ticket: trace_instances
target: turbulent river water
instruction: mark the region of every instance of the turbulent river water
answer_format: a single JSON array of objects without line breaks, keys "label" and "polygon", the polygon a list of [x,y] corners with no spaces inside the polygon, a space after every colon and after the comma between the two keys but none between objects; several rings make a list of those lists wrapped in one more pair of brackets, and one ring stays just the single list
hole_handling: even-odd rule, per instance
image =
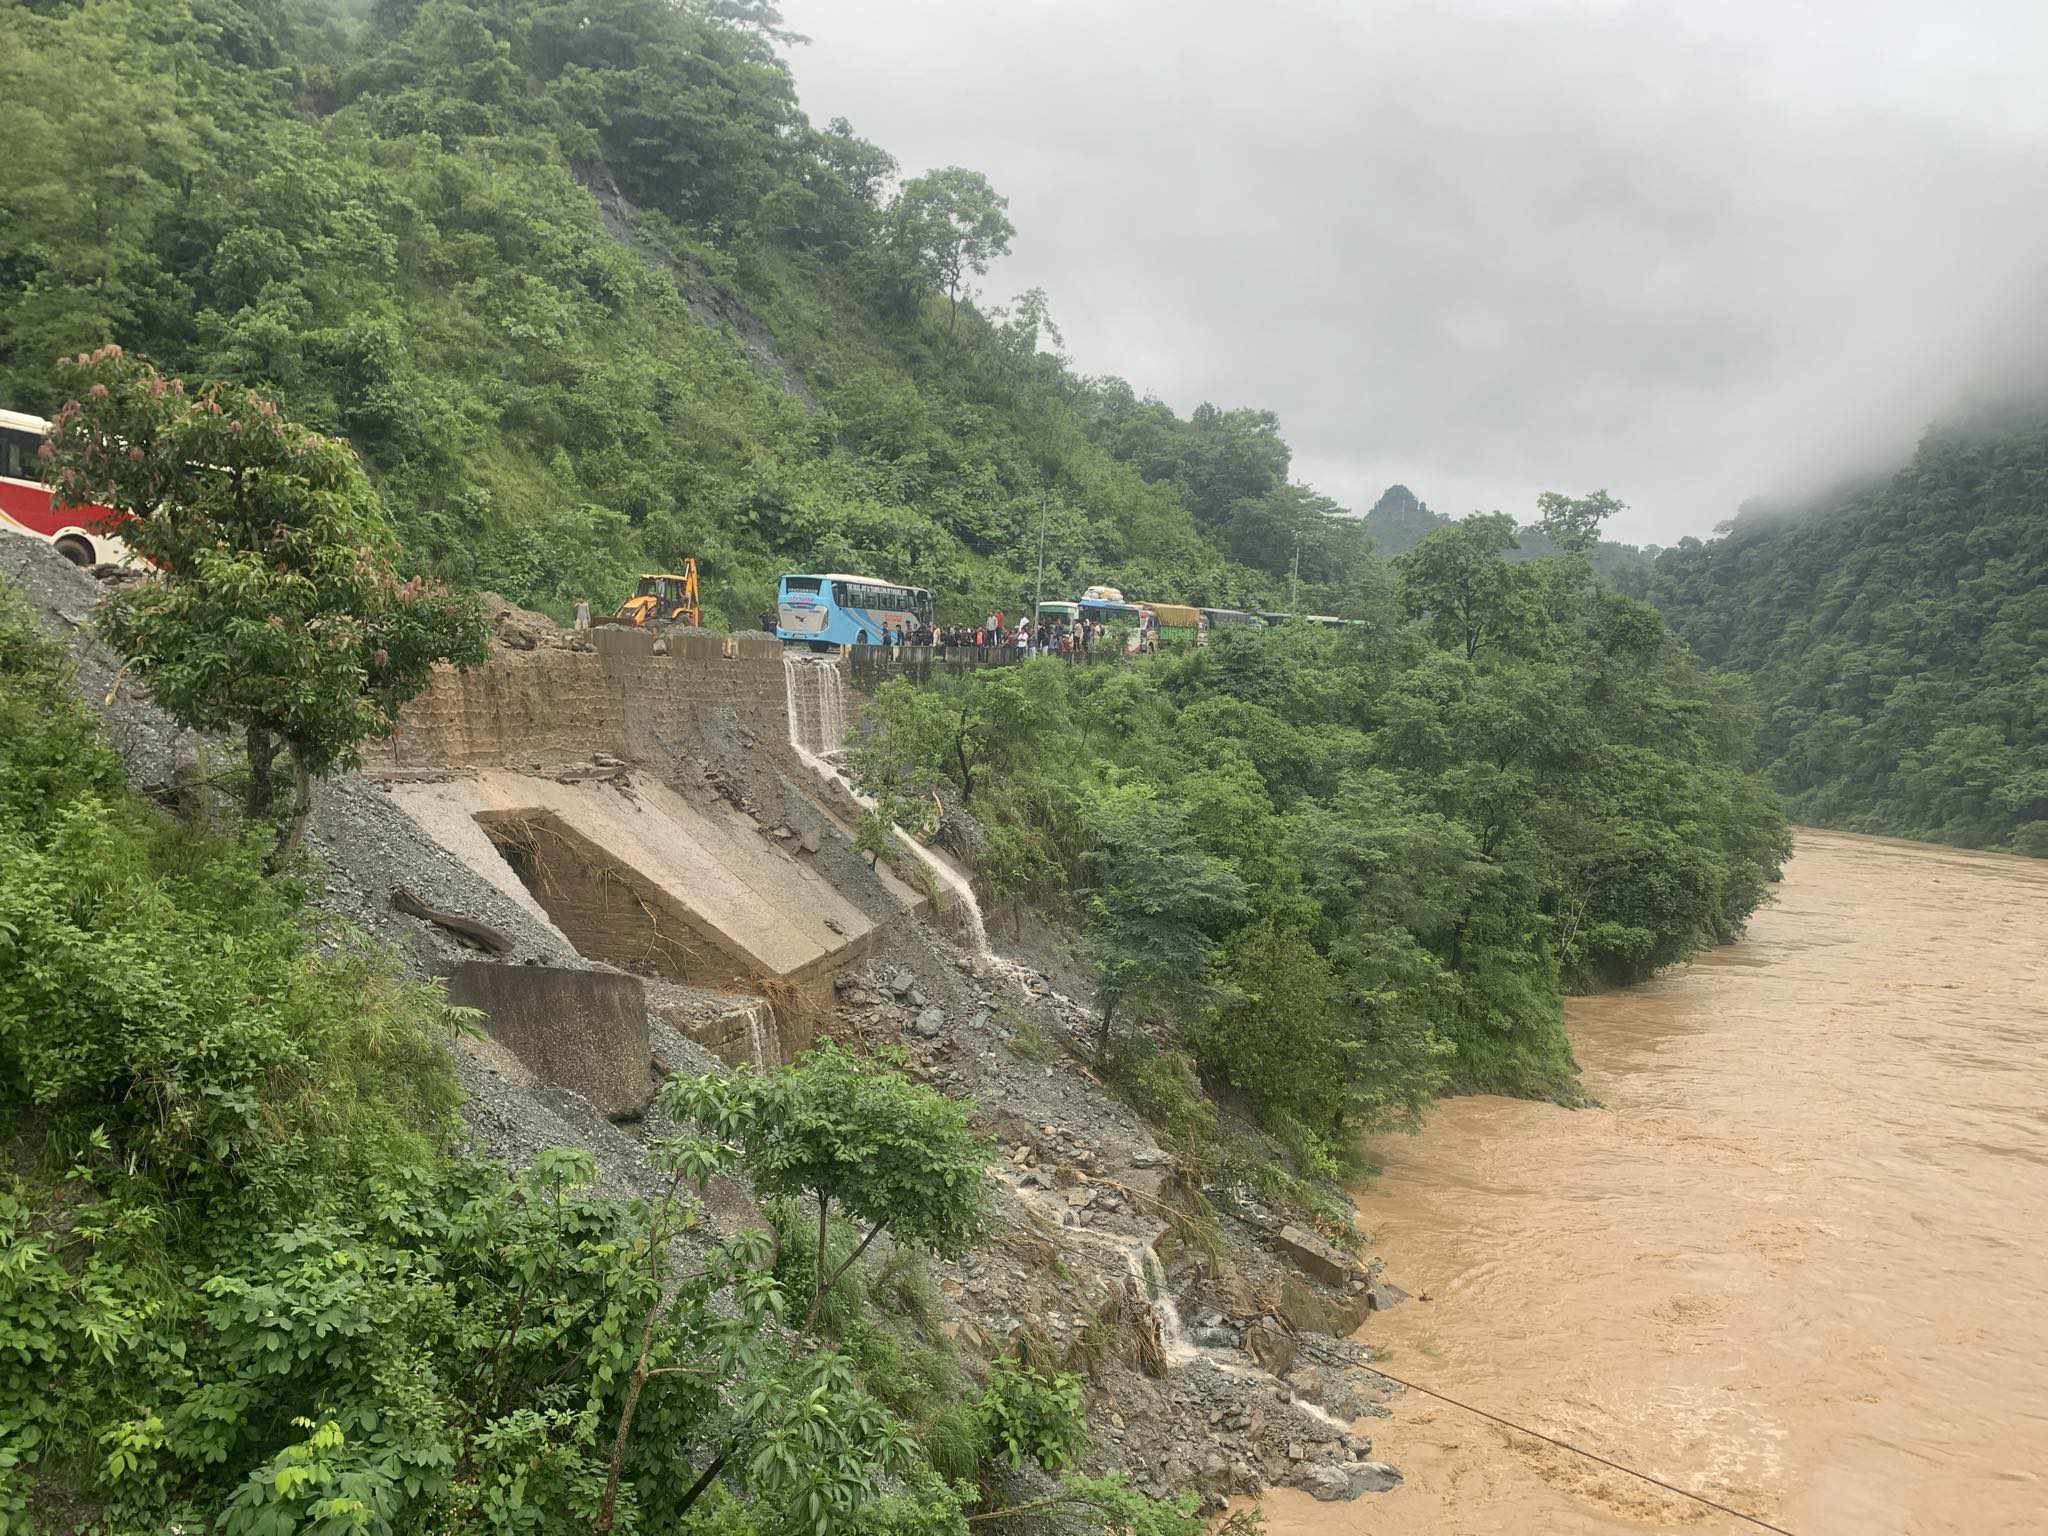
[{"label": "turbulent river water", "polygon": [[[1384,1173],[1357,1197],[1361,1218],[1394,1281],[1430,1297],[1373,1317],[1362,1334],[1388,1370],[1755,1514],[1800,1536],[2048,1531],[2048,863],[1808,830],[1772,905],[1755,916],[1748,937],[1642,988],[1571,1002],[1567,1014],[1594,1111],[1480,1097],[1440,1105],[1419,1137],[1384,1137],[1371,1148]],[[1266,1500],[1273,1536],[1432,1536],[1756,1529],[1413,1392],[1362,1428],[1408,1479],[1397,1491],[1331,1506],[1281,1491]]]}]

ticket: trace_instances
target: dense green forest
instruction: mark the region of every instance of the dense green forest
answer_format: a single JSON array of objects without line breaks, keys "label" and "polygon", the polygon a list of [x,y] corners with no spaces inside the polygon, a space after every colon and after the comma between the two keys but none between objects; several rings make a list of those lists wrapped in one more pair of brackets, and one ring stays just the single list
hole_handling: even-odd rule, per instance
[{"label": "dense green forest", "polygon": [[957,167],[897,182],[893,160],[842,122],[815,126],[799,110],[770,7],[746,2],[385,0],[345,12],[300,0],[55,0],[10,9],[0,48],[0,89],[10,104],[10,152],[0,167],[0,401],[48,414],[51,358],[113,340],[176,373],[264,387],[299,421],[347,436],[365,457],[417,560],[435,573],[559,611],[577,594],[612,602],[635,571],[698,556],[714,615],[750,623],[780,569],[870,568],[934,588],[947,615],[1017,607],[1043,531],[1049,580],[1240,606],[1279,606],[1299,543],[1303,607],[1341,609],[1366,545],[1359,522],[1288,478],[1289,452],[1270,413],[1204,407],[1185,419],[1118,380],[1080,378],[1063,363],[1044,294],[976,304],[972,290],[1015,235],[997,189]]},{"label": "dense green forest", "polygon": [[1932,428],[1903,469],[1818,504],[1746,510],[1712,541],[1691,540],[1611,566],[1621,588],[1650,598],[1703,659],[1750,677],[1760,706],[1762,751],[1793,818],[1827,826],[2048,856],[2048,410],[2036,405],[1976,414]]},{"label": "dense green forest", "polygon": [[920,687],[891,683],[866,713],[856,769],[883,799],[938,792],[975,819],[974,863],[992,895],[1070,911],[1097,972],[1103,1066],[1119,1081],[1162,1094],[1183,1062],[1214,1087],[1238,1090],[1314,1165],[1343,1152],[1357,1128],[1411,1124],[1433,1096],[1453,1088],[1578,1096],[1561,1006],[1565,991],[1631,982],[1741,931],[1787,851],[1780,812],[1748,768],[1756,724],[1743,689],[1702,669],[1647,605],[1606,588],[1584,552],[1518,561],[1510,520],[1491,514],[1440,528],[1407,554],[1356,629],[1218,630],[1206,645],[1130,667],[1077,666],[1051,658]]}]

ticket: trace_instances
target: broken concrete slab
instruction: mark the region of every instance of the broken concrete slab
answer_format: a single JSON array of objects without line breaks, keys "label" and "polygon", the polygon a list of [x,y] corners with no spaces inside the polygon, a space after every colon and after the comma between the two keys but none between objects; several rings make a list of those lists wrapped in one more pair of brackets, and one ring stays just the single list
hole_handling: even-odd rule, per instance
[{"label": "broken concrete slab", "polygon": [[634,1116],[643,1112],[651,1096],[649,1032],[644,987],[639,978],[607,972],[470,960],[457,967],[447,982],[450,1001],[482,1012],[487,1032],[541,1078],[574,1091],[608,1117]]}]

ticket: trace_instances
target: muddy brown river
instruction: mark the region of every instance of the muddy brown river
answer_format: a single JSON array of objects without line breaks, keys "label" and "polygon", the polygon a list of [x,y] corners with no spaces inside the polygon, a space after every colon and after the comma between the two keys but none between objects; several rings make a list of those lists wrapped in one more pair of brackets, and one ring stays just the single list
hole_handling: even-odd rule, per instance
[{"label": "muddy brown river", "polygon": [[[2048,1532],[2048,863],[1809,830],[1802,833],[1775,904],[1756,915],[1747,938],[1642,988],[1570,1003],[1569,1022],[1596,1111],[1478,1097],[1440,1105],[1419,1137],[1384,1137],[1371,1148],[1384,1173],[1357,1200],[1390,1279],[1428,1297],[1372,1318],[1362,1335],[1389,1370],[1759,1516],[1800,1536]],[[1396,1491],[1334,1506],[1282,1491],[1265,1501],[1273,1536],[1538,1536],[1647,1531],[1737,1532],[1757,1529],[1410,1391],[1360,1427],[1408,1478]]]}]

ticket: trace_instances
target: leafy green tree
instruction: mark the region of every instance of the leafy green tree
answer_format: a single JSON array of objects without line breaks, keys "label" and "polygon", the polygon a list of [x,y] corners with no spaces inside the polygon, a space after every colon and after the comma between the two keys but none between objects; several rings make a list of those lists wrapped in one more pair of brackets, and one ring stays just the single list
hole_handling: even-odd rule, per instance
[{"label": "leafy green tree", "polygon": [[1096,974],[1099,1009],[1098,1060],[1107,1060],[1112,1022],[1118,1011],[1199,999],[1206,991],[1217,939],[1245,916],[1247,895],[1241,880],[1222,861],[1200,849],[1187,828],[1184,816],[1149,787],[1141,784],[1111,789],[1085,812],[1091,843],[1088,861],[1097,883],[1089,898],[1082,947]]},{"label": "leafy green tree", "polygon": [[310,776],[354,765],[363,738],[388,731],[401,705],[424,685],[435,663],[481,661],[486,644],[479,605],[418,579],[400,582],[391,568],[396,541],[352,449],[288,421],[271,401],[247,390],[212,384],[190,394],[143,361],[107,347],[65,363],[55,377],[70,398],[52,422],[48,461],[59,496],[128,514],[121,535],[158,571],[112,596],[103,611],[102,628],[158,702],[185,724],[204,730],[239,729],[246,738],[250,771],[249,812],[264,817],[273,809],[272,769],[280,751],[290,763],[297,788],[277,856],[295,846],[310,808]]},{"label": "leafy green tree", "polygon": [[19,387],[7,390],[10,405],[51,399],[51,387],[42,372],[50,357],[130,330],[162,280],[151,241],[158,221],[175,207],[183,184],[203,165],[201,142],[212,125],[163,89],[155,72],[171,67],[159,42],[105,24],[106,14],[38,15],[32,7],[16,6],[0,36],[0,97],[10,102],[9,152],[0,159],[0,267],[8,294],[0,302],[0,360]]},{"label": "leafy green tree", "polygon": [[1626,509],[1626,505],[1602,489],[1581,497],[1569,497],[1557,492],[1545,491],[1538,496],[1538,516],[1534,527],[1558,549],[1568,553],[1586,553],[1599,542],[1601,525],[1609,518]]},{"label": "leafy green tree", "polygon": [[970,278],[985,275],[993,262],[1007,254],[1015,229],[1006,214],[1008,199],[996,193],[981,173],[958,167],[946,167],[905,182],[892,209],[892,232],[898,246],[948,299],[948,335],[952,334],[957,323],[959,304]]},{"label": "leafy green tree", "polygon": [[1438,645],[1461,651],[1467,660],[1475,659],[1483,649],[1497,648],[1512,638],[1527,613],[1525,574],[1506,560],[1506,553],[1517,547],[1513,522],[1504,513],[1476,514],[1432,532],[1397,562],[1400,602],[1410,618],[1422,620]]},{"label": "leafy green tree", "polygon": [[[990,1149],[969,1129],[967,1106],[843,1053],[828,1041],[795,1066],[765,1078],[748,1074],[672,1080],[665,1092],[667,1107],[680,1118],[698,1122],[733,1152],[761,1195],[814,1201],[817,1211],[813,1296],[799,1330],[808,1334],[835,1286],[885,1230],[895,1242],[949,1258],[965,1252],[985,1231],[988,1220],[986,1173]],[[804,1444],[817,1438],[764,1432],[754,1420],[775,1398],[761,1393],[744,1422],[697,1480],[682,1506],[686,1509],[744,1444],[759,1443],[750,1468],[758,1475],[767,1457],[793,1480],[806,1472]],[[827,1265],[827,1243],[834,1210],[868,1227],[860,1242],[836,1265]],[[841,1506],[848,1490],[843,1480],[830,1491],[833,1507]]]},{"label": "leafy green tree", "polygon": [[[741,1164],[763,1195],[808,1199],[817,1206],[816,1289],[803,1328],[809,1330],[828,1294],[862,1253],[885,1231],[896,1241],[951,1259],[966,1251],[987,1227],[987,1145],[969,1129],[966,1106],[861,1061],[826,1042],[797,1065],[770,1076],[704,1077],[675,1088],[674,1109],[736,1145]],[[825,1251],[830,1218],[835,1210],[868,1227],[857,1249],[828,1270]]]},{"label": "leafy green tree", "polygon": [[1018,667],[974,671],[930,687],[919,687],[897,680],[885,685],[874,702],[874,727],[856,743],[852,760],[863,783],[873,789],[915,795],[943,782],[955,789],[962,805],[971,805],[984,771],[1030,750],[1030,733],[1062,729],[1058,691],[1048,688],[1042,671],[1023,678]]},{"label": "leafy green tree", "polygon": [[1202,1069],[1247,1094],[1264,1111],[1292,1116],[1319,1131],[1335,1131],[1344,1124],[1351,1064],[1345,1059],[1345,1032],[1337,1004],[1336,979],[1327,961],[1306,940],[1267,921],[1233,936],[1222,956],[1218,999],[1187,1025],[1187,1041]]}]

